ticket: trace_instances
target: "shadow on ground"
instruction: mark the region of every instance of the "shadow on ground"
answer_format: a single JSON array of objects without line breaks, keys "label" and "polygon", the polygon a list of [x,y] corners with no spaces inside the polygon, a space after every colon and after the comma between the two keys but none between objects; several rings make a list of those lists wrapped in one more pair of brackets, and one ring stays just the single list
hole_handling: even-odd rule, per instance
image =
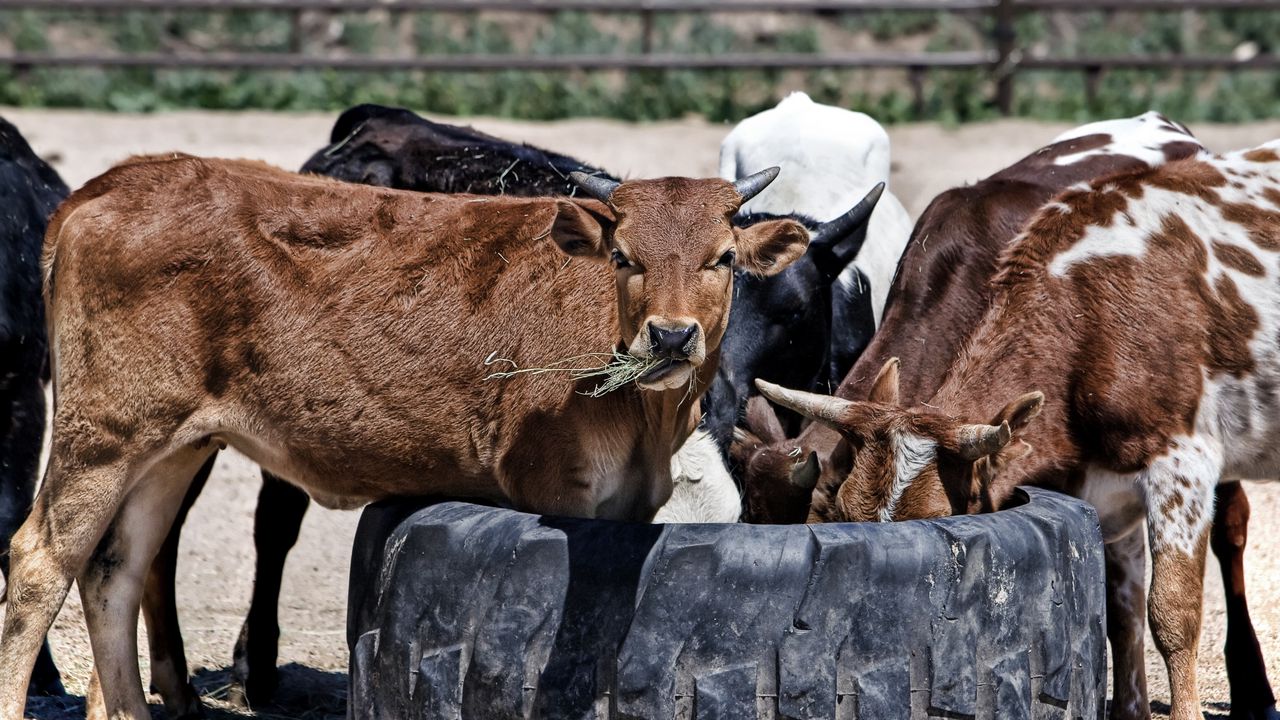
[{"label": "shadow on ground", "polygon": [[[1203,702],[1202,707],[1205,713],[1205,720],[1229,720],[1230,708],[1230,704],[1222,702]],[[1159,702],[1152,702],[1151,707],[1153,714],[1166,717],[1168,716],[1171,708],[1167,703]]]},{"label": "shadow on ground", "polygon": [[[293,663],[280,667],[280,688],[274,701],[266,706],[248,708],[238,698],[238,693],[231,679],[230,668],[214,669],[197,669],[192,681],[204,701],[204,719],[209,720],[228,720],[246,718],[261,718],[265,720],[342,720],[346,718],[347,677],[345,673],[319,670]],[[34,720],[77,720],[85,717],[85,699],[81,696],[70,695],[61,697],[29,697],[25,716]],[[157,696],[150,695],[149,700],[153,718],[163,720],[167,717]]]}]

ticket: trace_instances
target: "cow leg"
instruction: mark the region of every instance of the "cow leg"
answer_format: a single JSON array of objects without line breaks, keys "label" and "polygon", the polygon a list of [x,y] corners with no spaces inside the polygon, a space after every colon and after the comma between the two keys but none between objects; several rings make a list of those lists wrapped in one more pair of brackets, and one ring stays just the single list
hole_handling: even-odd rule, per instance
[{"label": "cow leg", "polygon": [[1139,528],[1105,546],[1107,593],[1107,633],[1112,652],[1113,690],[1109,716],[1110,720],[1148,720],[1151,715],[1148,698],[1145,670],[1144,640],[1146,617],[1145,571],[1146,557],[1146,538]]},{"label": "cow leg", "polygon": [[55,433],[54,447],[45,481],[27,519],[12,539],[11,562],[3,636],[0,642],[0,718],[15,720],[22,717],[31,670],[46,634],[64,599],[74,575],[81,569],[122,501],[126,485],[127,471],[118,454],[98,453],[114,461],[105,463],[61,459],[64,452]]},{"label": "cow leg", "polygon": [[1197,687],[1196,664],[1202,615],[1203,574],[1213,510],[1214,490],[1222,471],[1222,453],[1213,441],[1192,437],[1175,441],[1169,453],[1153,462],[1145,477],[1148,533],[1153,562],[1151,587],[1148,607],[1153,639],[1166,664],[1172,696],[1170,720],[1203,720]]},{"label": "cow leg", "polygon": [[[0,417],[0,571],[7,585],[9,575],[9,542],[30,511],[34,496],[45,422],[46,406],[44,392],[38,377],[32,376],[14,384],[12,396],[5,399],[4,417]],[[42,645],[37,657],[28,691],[31,695],[64,695],[65,691],[46,640]]]},{"label": "cow leg", "polygon": [[1225,654],[1228,678],[1231,690],[1231,720],[1280,720],[1275,705],[1275,697],[1268,679],[1265,661],[1250,616],[1246,598],[1243,558],[1247,540],[1247,528],[1250,515],[1250,503],[1239,481],[1220,484],[1217,488],[1214,524],[1211,533],[1210,546],[1219,561],[1226,599],[1227,631]]},{"label": "cow leg", "polygon": [[176,569],[181,531],[190,509],[200,494],[208,479],[217,457],[216,451],[205,462],[197,472],[189,487],[167,536],[148,572],[143,594],[142,609],[146,625],[151,661],[152,690],[161,695],[168,715],[176,718],[195,717],[201,714],[200,698],[189,680],[184,644],[177,612],[175,591]]},{"label": "cow leg", "polygon": [[235,646],[233,675],[243,686],[247,700],[252,705],[270,700],[278,684],[277,660],[279,632],[278,607],[282,576],[287,555],[296,542],[305,513],[310,503],[309,497],[305,492],[264,470],[262,474],[263,481],[255,514],[254,538],[257,557],[253,595],[249,612]]},{"label": "cow leg", "polygon": [[155,464],[135,484],[102,538],[79,579],[84,611],[94,655],[98,691],[89,695],[88,715],[94,718],[149,720],[150,715],[143,692],[138,662],[137,629],[140,601],[147,574],[182,504],[193,477],[208,458],[212,448],[185,446]]}]

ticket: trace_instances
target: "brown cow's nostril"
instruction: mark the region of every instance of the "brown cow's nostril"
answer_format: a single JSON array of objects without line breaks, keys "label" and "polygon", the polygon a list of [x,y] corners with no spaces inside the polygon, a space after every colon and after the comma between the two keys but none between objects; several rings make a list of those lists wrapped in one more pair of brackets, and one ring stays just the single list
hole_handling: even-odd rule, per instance
[{"label": "brown cow's nostril", "polygon": [[687,359],[689,355],[689,346],[697,330],[697,326],[692,324],[673,329],[661,328],[651,323],[648,327],[652,353],[657,357],[676,359]]}]

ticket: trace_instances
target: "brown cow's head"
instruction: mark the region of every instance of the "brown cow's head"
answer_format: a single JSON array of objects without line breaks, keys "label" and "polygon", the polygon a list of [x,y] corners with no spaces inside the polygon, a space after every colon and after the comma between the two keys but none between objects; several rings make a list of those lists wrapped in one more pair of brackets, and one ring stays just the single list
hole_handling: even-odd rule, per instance
[{"label": "brown cow's head", "polygon": [[1044,398],[1040,392],[1028,393],[1005,406],[989,424],[968,424],[938,413],[905,409],[898,404],[898,364],[896,358],[888,361],[877,377],[867,402],[855,402],[783,388],[757,380],[757,385],[768,399],[839,430],[849,448],[848,471],[844,478],[825,478],[815,489],[808,522],[892,521],[946,516],[997,509],[1005,498],[992,496],[992,481],[1000,467],[1025,455],[1031,448],[1023,442],[1011,442],[1041,410]]},{"label": "brown cow's head", "polygon": [[810,237],[803,225],[791,220],[771,221],[743,229],[734,228],[730,221],[737,209],[776,177],[779,170],[773,168],[733,183],[717,179],[666,178],[618,183],[573,172],[571,178],[586,192],[607,205],[612,222],[584,222],[575,213],[561,212],[552,236],[566,253],[611,261],[616,277],[621,338],[631,356],[663,362],[636,382],[650,391],[684,388],[695,371],[719,345],[729,316],[734,266],[762,275],[776,274],[805,252]]}]

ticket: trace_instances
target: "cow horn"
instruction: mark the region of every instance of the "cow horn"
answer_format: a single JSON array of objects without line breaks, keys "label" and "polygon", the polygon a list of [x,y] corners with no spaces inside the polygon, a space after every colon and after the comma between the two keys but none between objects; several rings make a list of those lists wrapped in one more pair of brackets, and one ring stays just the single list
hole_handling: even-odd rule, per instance
[{"label": "cow horn", "polygon": [[816,451],[811,451],[805,461],[794,465],[790,473],[790,481],[794,486],[807,490],[811,490],[815,488],[820,478],[821,468]]},{"label": "cow horn", "polygon": [[958,432],[958,452],[962,458],[972,461],[991,455],[1001,450],[1010,441],[1012,434],[1009,424],[1005,422],[998,426],[982,424],[962,426]]},{"label": "cow horn", "polygon": [[587,174],[579,171],[569,173],[568,179],[590,196],[604,203],[608,203],[612,194],[621,183],[610,179]]},{"label": "cow horn", "polygon": [[777,178],[780,172],[780,167],[774,166],[735,181],[734,188],[741,198],[741,203],[745,204],[768,186],[771,182]]},{"label": "cow horn", "polygon": [[857,256],[866,238],[865,231],[861,233],[861,237],[851,242],[840,245],[841,241],[856,234],[859,229],[864,229],[885,188],[885,182],[880,182],[875,185],[856,206],[837,218],[822,224],[815,233],[810,246],[829,246],[839,262],[842,266]]},{"label": "cow horn", "polygon": [[771,401],[808,417],[833,423],[844,419],[845,412],[852,403],[848,401],[834,397],[787,389],[757,378],[755,384],[762,394]]}]

